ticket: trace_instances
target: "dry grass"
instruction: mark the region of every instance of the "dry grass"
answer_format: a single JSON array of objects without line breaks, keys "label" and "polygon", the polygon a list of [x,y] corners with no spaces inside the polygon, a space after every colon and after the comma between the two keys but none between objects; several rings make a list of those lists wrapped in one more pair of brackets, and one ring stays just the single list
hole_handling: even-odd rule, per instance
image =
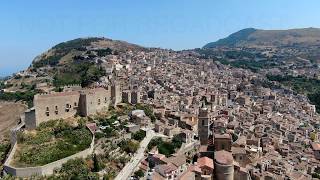
[{"label": "dry grass", "polygon": [[27,106],[23,104],[19,103],[10,102],[6,102],[0,101],[0,140],[5,137],[9,133],[10,129],[17,125],[20,119],[20,117],[27,108]]}]

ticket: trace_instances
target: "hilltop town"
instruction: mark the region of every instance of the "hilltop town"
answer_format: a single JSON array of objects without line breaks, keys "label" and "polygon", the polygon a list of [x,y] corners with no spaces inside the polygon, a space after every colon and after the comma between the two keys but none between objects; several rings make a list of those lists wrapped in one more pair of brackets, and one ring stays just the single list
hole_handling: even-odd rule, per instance
[{"label": "hilltop town", "polygon": [[[319,141],[320,117],[306,95],[297,93],[291,89],[269,79],[264,71],[254,71],[249,68],[241,68],[219,61],[219,54],[208,55],[198,50],[175,51],[157,48],[147,48],[102,38],[81,40],[60,44],[37,58],[29,68],[4,81],[1,87],[1,97],[6,100],[20,100],[28,104],[28,109],[21,116],[20,123],[10,131],[11,148],[3,164],[3,172],[4,176],[30,177],[34,175],[41,177],[64,177],[65,164],[71,163],[73,159],[87,161],[99,162],[99,169],[91,168],[88,173],[96,178],[127,179],[215,179],[219,180],[300,179],[311,179],[320,174],[320,145]],[[45,161],[33,162],[24,157],[23,148],[18,147],[34,148],[38,145],[44,146],[59,138],[71,143],[78,147],[70,154]],[[37,135],[43,133],[53,138],[33,144],[26,137],[33,133]],[[84,142],[73,142],[70,137],[78,137],[69,130],[81,132]],[[209,50],[213,52],[223,52],[223,48]],[[44,133],[50,129],[55,133],[49,135]],[[12,95],[21,91],[21,97]],[[32,153],[28,156],[38,156]]]}]

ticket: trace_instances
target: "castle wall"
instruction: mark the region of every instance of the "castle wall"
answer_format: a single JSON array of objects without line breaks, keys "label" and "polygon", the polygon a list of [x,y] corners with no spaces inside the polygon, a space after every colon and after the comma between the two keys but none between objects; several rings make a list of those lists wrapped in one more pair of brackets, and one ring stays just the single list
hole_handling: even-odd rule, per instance
[{"label": "castle wall", "polygon": [[218,180],[234,180],[234,169],[233,164],[228,165],[224,165],[216,162],[214,163],[216,178]]},{"label": "castle wall", "polygon": [[[101,88],[89,89],[78,91],[69,91],[56,93],[46,94],[38,94],[34,96],[34,108],[30,109],[31,110],[25,112],[25,121],[27,129],[35,129],[40,123],[45,122],[50,120],[61,119],[65,119],[77,115],[86,116],[94,114],[105,109],[108,109],[111,103],[112,99],[112,88],[108,87],[106,88]],[[116,90],[115,95],[120,97],[114,97],[121,101],[122,94]]]},{"label": "castle wall", "polygon": [[39,95],[35,95],[34,99],[34,103],[36,120],[36,126],[43,122],[56,119],[64,119],[76,115],[78,111],[78,105],[80,96],[79,92],[73,91],[75,92],[67,92]]},{"label": "castle wall", "polygon": [[24,122],[25,120],[26,129],[35,129],[36,127],[36,118],[35,109],[33,108],[31,109],[30,109],[26,111],[25,112],[25,118]]},{"label": "castle wall", "polygon": [[111,93],[112,101],[113,105],[116,105],[122,102],[122,93],[121,86],[117,84],[112,86],[111,87]]},{"label": "castle wall", "polygon": [[98,89],[87,90],[81,93],[80,103],[81,105],[80,112],[81,110],[80,114],[84,116],[88,116],[96,113],[103,110],[104,109],[108,109],[111,102],[110,100],[111,98],[111,93],[110,88],[106,89],[102,88],[96,88]]}]

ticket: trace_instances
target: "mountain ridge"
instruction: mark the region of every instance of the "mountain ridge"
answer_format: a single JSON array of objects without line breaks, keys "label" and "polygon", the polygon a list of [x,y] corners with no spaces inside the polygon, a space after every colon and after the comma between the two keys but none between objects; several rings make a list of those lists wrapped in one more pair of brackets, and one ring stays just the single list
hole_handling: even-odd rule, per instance
[{"label": "mountain ridge", "polygon": [[302,28],[282,30],[267,30],[251,28],[246,28],[231,34],[225,38],[220,39],[217,41],[208,43],[202,48],[209,48],[225,46],[240,47],[264,46],[289,46],[296,45],[305,46],[320,45],[320,28],[315,28],[312,27],[308,28]]}]

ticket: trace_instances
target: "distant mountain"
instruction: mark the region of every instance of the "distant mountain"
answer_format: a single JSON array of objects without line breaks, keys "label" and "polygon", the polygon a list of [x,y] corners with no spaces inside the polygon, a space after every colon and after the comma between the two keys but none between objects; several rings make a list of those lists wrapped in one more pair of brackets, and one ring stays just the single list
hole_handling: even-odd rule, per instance
[{"label": "distant mountain", "polygon": [[269,46],[305,46],[320,45],[320,29],[316,28],[291,29],[287,30],[263,30],[251,28],[247,28],[232,34],[227,37],[214,42],[209,43],[204,46],[204,48],[210,48],[222,46],[243,47]]}]

